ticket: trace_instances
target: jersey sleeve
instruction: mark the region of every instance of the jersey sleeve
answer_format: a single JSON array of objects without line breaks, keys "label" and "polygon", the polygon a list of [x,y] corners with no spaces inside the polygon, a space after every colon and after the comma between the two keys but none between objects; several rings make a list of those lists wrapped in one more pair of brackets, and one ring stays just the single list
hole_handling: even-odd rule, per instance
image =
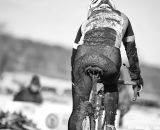
[{"label": "jersey sleeve", "polygon": [[134,33],[130,22],[128,19],[128,27],[127,25],[126,31],[123,38],[123,42],[126,52],[128,58],[129,64],[130,68],[129,66],[130,76],[132,81],[135,80],[140,80],[141,78],[139,62],[139,58],[138,57],[136,45],[135,40]]},{"label": "jersey sleeve", "polygon": [[72,53],[71,58],[71,65],[73,68],[73,65],[76,53],[77,53],[77,50],[78,44],[80,40],[82,35],[81,30],[81,26],[80,26],[75,39],[73,45]]},{"label": "jersey sleeve", "polygon": [[81,30],[81,26],[80,26],[75,39],[73,44],[73,48],[76,49],[77,49],[79,41],[80,41],[82,34]]},{"label": "jersey sleeve", "polygon": [[134,32],[133,31],[132,26],[128,18],[128,25],[125,33],[123,39],[124,44],[125,43],[130,42],[134,42],[135,40]]},{"label": "jersey sleeve", "polygon": [[82,35],[81,28],[81,26],[80,26],[78,31],[74,42],[78,44],[78,42],[79,42]]}]

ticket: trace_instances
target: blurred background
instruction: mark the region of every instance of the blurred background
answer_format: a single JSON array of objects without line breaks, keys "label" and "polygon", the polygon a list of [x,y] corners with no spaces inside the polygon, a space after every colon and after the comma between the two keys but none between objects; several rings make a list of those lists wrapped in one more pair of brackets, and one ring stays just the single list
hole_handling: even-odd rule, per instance
[{"label": "blurred background", "polygon": [[[70,61],[72,46],[75,37],[79,27],[86,18],[89,0],[71,0],[67,1],[49,0],[0,0],[0,109],[4,115],[8,115],[5,113],[23,113],[28,119],[32,119],[35,124],[41,129],[46,130],[63,129],[67,129],[67,123],[71,110],[72,105],[71,90],[71,70]],[[120,94],[120,100],[122,104],[123,112],[121,113],[127,113],[123,118],[123,124],[120,128],[129,129],[160,130],[160,68],[160,62],[159,58],[160,54],[160,41],[159,37],[160,23],[160,0],[115,0],[116,7],[128,16],[131,22],[135,34],[137,47],[140,61],[142,75],[144,79],[144,90],[137,102],[132,102],[131,98],[133,94],[130,86]],[[41,103],[13,101],[16,94],[20,91],[25,89],[30,86],[32,79],[34,75],[38,75],[41,88],[40,92],[43,100]],[[127,59],[123,45],[121,49],[122,53],[123,62],[127,64]],[[124,80],[130,80],[127,70],[122,67],[122,71],[124,75]],[[124,99],[129,99],[124,101]]]}]

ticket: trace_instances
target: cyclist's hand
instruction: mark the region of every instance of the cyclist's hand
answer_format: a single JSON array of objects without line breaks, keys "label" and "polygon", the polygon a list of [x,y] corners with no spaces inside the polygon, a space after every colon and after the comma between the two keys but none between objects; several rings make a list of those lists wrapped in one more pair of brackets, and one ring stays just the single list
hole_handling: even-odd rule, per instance
[{"label": "cyclist's hand", "polygon": [[133,80],[131,81],[135,82],[136,85],[133,85],[134,96],[132,100],[135,101],[136,101],[138,96],[140,96],[140,93],[143,89],[143,79],[141,78],[137,80]]}]

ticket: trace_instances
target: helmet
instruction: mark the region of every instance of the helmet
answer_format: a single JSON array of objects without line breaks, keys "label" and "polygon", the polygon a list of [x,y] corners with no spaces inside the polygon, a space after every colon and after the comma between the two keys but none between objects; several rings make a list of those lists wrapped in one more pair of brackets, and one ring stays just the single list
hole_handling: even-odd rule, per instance
[{"label": "helmet", "polygon": [[95,8],[99,6],[102,0],[91,0],[91,2],[89,6],[90,10],[92,8]]},{"label": "helmet", "polygon": [[101,6],[102,5],[108,8],[108,7],[114,9],[116,9],[115,5],[113,1],[114,0],[90,0],[89,8],[88,12],[88,16],[86,17],[89,17],[90,16],[92,11],[97,8]]},{"label": "helmet", "polygon": [[90,2],[89,9],[93,8],[97,8],[98,7],[102,4],[106,4],[112,8],[115,9],[115,5],[113,1],[114,0],[90,0]]}]

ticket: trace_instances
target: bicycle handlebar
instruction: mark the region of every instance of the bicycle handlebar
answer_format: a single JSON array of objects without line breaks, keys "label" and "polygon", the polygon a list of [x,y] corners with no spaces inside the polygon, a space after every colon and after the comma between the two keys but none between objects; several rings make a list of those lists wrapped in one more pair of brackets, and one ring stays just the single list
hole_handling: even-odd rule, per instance
[{"label": "bicycle handlebar", "polygon": [[[140,93],[143,89],[143,88],[141,85],[140,87],[141,88],[135,87],[133,91],[134,91],[134,98],[133,96],[132,101],[136,101],[137,100],[137,96],[140,96],[139,92]],[[136,87],[137,84],[135,82],[131,81],[118,80],[118,84],[123,85],[129,85],[134,86],[135,85]]]},{"label": "bicycle handlebar", "polygon": [[[133,85],[131,86],[137,85],[135,82],[131,81],[118,80],[118,84],[123,85]],[[143,90],[142,86],[140,86],[141,88],[136,92],[141,92]]]},{"label": "bicycle handlebar", "polygon": [[135,82],[131,81],[118,80],[118,84],[123,85],[133,85],[131,86],[136,85],[137,85]]}]

